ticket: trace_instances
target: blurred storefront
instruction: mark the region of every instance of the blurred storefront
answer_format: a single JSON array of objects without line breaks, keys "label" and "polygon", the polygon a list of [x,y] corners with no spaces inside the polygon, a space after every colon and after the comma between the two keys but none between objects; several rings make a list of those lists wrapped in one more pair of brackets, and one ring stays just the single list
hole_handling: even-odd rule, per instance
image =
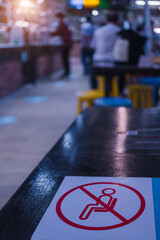
[{"label": "blurred storefront", "polygon": [[57,23],[55,16],[56,11],[65,9],[64,1],[62,0],[57,2],[50,0],[37,0],[32,1],[26,0],[0,0],[0,7],[0,56],[0,97],[12,92],[20,87],[25,83],[34,83],[37,78],[44,77],[61,68],[62,68],[60,53],[60,48],[61,42],[58,37],[52,38],[49,35],[50,31],[54,31]]},{"label": "blurred storefront", "polygon": [[[136,29],[138,25],[144,23],[144,9],[145,1],[125,0],[121,1],[117,0],[44,0],[0,0],[0,74],[0,97],[12,92],[20,87],[25,83],[34,83],[38,78],[46,76],[62,68],[61,53],[61,40],[58,36],[54,37],[50,37],[50,33],[57,29],[58,22],[55,16],[57,11],[64,11],[67,13],[66,20],[72,32],[73,39],[75,44],[70,54],[74,53],[77,56],[75,52],[75,48],[80,49],[80,43],[81,37],[80,30],[80,26],[86,19],[87,14],[91,15],[95,28],[105,23],[104,13],[109,9],[113,9],[118,10],[122,27],[130,26],[134,29]],[[150,6],[150,18],[154,21],[156,30],[160,34],[159,26],[160,24],[159,11],[160,2],[158,1],[148,1],[153,2]],[[155,2],[157,2],[158,5],[155,6]]]}]

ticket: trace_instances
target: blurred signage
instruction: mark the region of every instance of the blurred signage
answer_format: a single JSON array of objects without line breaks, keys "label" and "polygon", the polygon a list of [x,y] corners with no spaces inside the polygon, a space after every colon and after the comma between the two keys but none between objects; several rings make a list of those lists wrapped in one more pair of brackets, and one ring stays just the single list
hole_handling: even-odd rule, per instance
[{"label": "blurred signage", "polygon": [[91,8],[95,7],[99,8],[106,9],[110,8],[111,4],[110,5],[110,0],[68,0],[68,7],[80,9],[85,8]]},{"label": "blurred signage", "polygon": [[70,7],[77,8],[81,6],[82,8],[84,4],[84,0],[68,0],[68,6]]},{"label": "blurred signage", "polygon": [[98,7],[100,2],[100,0],[84,0],[84,7]]},{"label": "blurred signage", "polygon": [[111,5],[110,0],[100,0],[100,2],[99,7],[103,9],[107,9],[111,7]]}]

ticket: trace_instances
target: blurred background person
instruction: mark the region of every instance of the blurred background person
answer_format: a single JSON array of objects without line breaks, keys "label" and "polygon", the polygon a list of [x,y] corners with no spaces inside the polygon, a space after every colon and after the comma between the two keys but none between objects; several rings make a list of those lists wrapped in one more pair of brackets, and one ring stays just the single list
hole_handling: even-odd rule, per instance
[{"label": "blurred background person", "polygon": [[73,43],[72,40],[72,34],[69,28],[65,22],[64,21],[65,14],[61,12],[58,12],[56,15],[59,21],[59,23],[58,27],[56,31],[51,33],[50,35],[53,36],[60,36],[62,40],[62,56],[64,68],[64,73],[63,77],[65,77],[69,76],[70,72],[69,54]]},{"label": "blurred background person", "polygon": [[151,26],[151,30],[152,42],[152,49],[153,53],[155,56],[159,56],[160,54],[160,35],[156,33],[154,29],[155,27],[154,21],[151,20],[151,24],[150,22]]},{"label": "blurred background person", "polygon": [[81,52],[82,62],[84,70],[84,74],[89,74],[90,72],[90,67],[92,63],[92,59],[93,51],[91,47],[91,42],[93,35],[94,31],[94,27],[92,23],[91,18],[92,17],[88,16],[87,15],[86,22],[82,23],[81,26],[81,34],[82,40],[81,42],[82,48]]},{"label": "blurred background person", "polygon": [[[91,43],[93,50],[94,48],[93,61],[94,63],[99,62],[109,62],[113,63],[114,62],[113,51],[115,43],[118,38],[118,32],[122,29],[118,26],[119,20],[118,13],[116,12],[111,12],[113,11],[109,12],[108,12],[106,16],[106,24],[103,26],[96,29],[93,36],[92,45]],[[111,82],[112,76],[107,76],[106,87],[106,95],[108,95],[108,93],[111,88]],[[91,76],[91,88],[93,88],[93,89],[97,88],[97,83],[95,78],[92,73]]]},{"label": "blurred background person", "polygon": [[117,12],[109,12],[106,17],[107,22],[106,23],[105,25],[95,30],[92,42],[92,48],[94,49],[93,60],[94,62],[101,61],[109,62],[113,62],[114,58],[113,57],[113,51],[114,45],[118,37],[117,34],[121,29],[118,25],[118,16]]},{"label": "blurred background person", "polygon": [[146,36],[143,22],[142,24],[139,24],[137,28],[137,33],[142,36]]}]

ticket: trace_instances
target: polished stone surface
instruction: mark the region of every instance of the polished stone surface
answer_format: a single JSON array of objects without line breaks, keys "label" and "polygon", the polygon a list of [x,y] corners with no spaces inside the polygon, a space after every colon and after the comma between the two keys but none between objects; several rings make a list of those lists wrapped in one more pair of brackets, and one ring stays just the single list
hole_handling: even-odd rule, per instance
[{"label": "polished stone surface", "polygon": [[141,133],[139,138],[148,139],[159,141],[160,121],[160,110],[157,108],[144,109],[110,108],[98,108],[94,107],[85,110],[76,119],[53,148],[49,152],[32,173],[7,204],[0,212],[0,239],[21,239],[25,240],[30,239],[35,229],[55,194],[65,176],[90,176],[123,177],[160,177],[160,148],[155,149],[155,145],[149,149],[145,148],[146,141],[141,142],[141,148],[136,149],[134,144],[137,131]]}]

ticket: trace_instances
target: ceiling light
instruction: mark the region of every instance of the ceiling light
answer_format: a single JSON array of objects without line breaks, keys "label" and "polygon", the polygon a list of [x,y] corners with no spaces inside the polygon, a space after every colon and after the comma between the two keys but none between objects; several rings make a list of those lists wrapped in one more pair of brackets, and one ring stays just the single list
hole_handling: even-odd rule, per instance
[{"label": "ceiling light", "polygon": [[[147,1],[148,5],[153,6],[159,6],[160,5],[160,1],[148,1],[148,3]],[[141,6],[145,5],[147,3],[143,0],[138,0],[134,2],[136,3],[134,4]]]},{"label": "ceiling light", "polygon": [[97,16],[99,15],[99,12],[97,10],[93,10],[92,13],[92,15]]},{"label": "ceiling light", "polygon": [[145,1],[139,0],[138,0],[134,3],[136,3],[136,5],[145,5]]},{"label": "ceiling light", "polygon": [[148,4],[152,6],[156,6],[160,5],[160,1],[148,1]]},{"label": "ceiling light", "polygon": [[160,34],[160,28],[156,27],[158,28],[154,28],[154,32],[158,34]]}]

